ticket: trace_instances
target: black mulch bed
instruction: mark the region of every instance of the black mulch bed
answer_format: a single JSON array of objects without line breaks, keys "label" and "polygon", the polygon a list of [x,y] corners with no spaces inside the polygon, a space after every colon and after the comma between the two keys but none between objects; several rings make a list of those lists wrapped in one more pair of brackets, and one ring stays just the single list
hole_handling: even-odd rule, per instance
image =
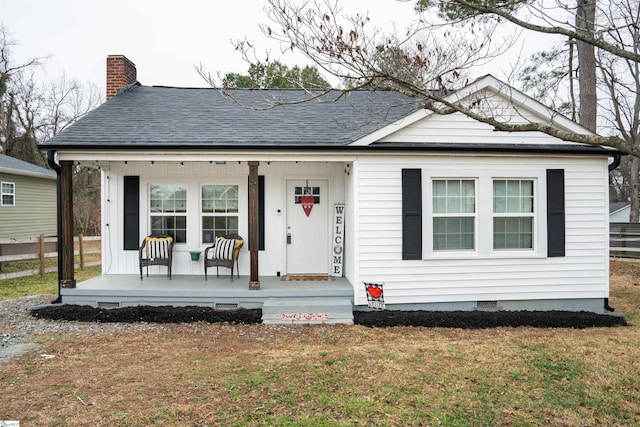
[{"label": "black mulch bed", "polygon": [[170,307],[138,306],[109,309],[86,306],[62,304],[41,307],[30,310],[33,317],[54,320],[69,320],[85,322],[95,322],[112,323],[116,322],[129,323],[141,322],[156,323],[187,323],[202,322],[215,323],[224,322],[232,324],[252,324],[261,323],[262,311],[258,309],[226,310],[215,310],[211,308],[191,306],[187,307]]},{"label": "black mulch bed", "polygon": [[475,311],[454,311],[450,312],[424,311],[371,311],[369,312],[354,312],[354,323],[370,327],[393,326],[412,326],[478,329],[500,327],[514,327],[527,326],[539,328],[576,328],[626,326],[626,321],[624,317],[586,312],[546,311],[497,311],[493,312]]},{"label": "black mulch bed", "polygon": [[[369,327],[413,326],[478,329],[498,327],[502,326],[511,327],[527,326],[541,328],[575,328],[627,326],[624,317],[583,312],[549,311],[519,311],[515,312],[499,311],[493,312],[471,311],[436,312],[426,311],[371,311],[365,312],[355,311],[353,323]],[[261,323],[261,309],[248,309],[224,311],[217,311],[211,308],[197,307],[162,307],[142,306],[107,309],[73,305],[52,305],[31,309],[32,317],[55,320],[70,320],[86,322],[121,322],[126,323],[143,322],[164,323],[223,322],[233,324],[254,324]]]}]

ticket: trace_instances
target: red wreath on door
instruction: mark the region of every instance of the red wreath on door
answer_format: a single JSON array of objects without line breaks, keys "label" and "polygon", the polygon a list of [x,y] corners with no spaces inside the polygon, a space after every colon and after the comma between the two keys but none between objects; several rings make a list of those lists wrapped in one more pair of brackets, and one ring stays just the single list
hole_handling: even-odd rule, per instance
[{"label": "red wreath on door", "polygon": [[300,201],[303,209],[308,218],[310,214],[314,204],[314,196],[312,195],[304,195],[300,197]]}]

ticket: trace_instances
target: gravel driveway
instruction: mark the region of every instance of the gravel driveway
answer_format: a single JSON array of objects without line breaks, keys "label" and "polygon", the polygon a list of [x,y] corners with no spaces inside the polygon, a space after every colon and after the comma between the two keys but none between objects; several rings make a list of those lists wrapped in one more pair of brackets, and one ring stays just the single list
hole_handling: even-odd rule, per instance
[{"label": "gravel driveway", "polygon": [[0,364],[19,356],[28,351],[36,349],[40,346],[32,341],[37,334],[60,334],[93,335],[104,332],[157,330],[166,329],[166,325],[151,323],[95,323],[42,319],[32,317],[29,310],[33,307],[50,303],[56,297],[53,295],[34,295],[14,299],[0,300]]}]

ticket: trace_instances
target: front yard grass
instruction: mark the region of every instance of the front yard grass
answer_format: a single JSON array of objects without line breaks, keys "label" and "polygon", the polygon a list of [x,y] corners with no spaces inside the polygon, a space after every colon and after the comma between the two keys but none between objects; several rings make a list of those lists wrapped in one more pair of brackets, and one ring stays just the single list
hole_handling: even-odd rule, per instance
[{"label": "front yard grass", "polygon": [[640,426],[640,327],[635,320],[640,312],[640,262],[611,261],[611,305],[631,315],[628,327],[573,329],[499,328],[480,330],[411,327],[369,328],[358,326],[280,326],[274,325],[174,324],[161,331],[106,333],[91,336],[67,334],[41,337],[42,349],[0,367],[0,419],[22,420],[21,426],[156,426],[436,426],[548,425],[553,426]]},{"label": "front yard grass", "polygon": [[[58,290],[57,283],[57,271],[50,273],[46,273],[42,278],[38,275],[28,276],[17,278],[0,280],[0,300],[7,299],[16,298],[24,296],[42,294],[57,294]],[[101,269],[100,265],[99,266],[86,267],[84,270],[75,269],[75,277],[76,281],[82,281],[100,275]]]}]

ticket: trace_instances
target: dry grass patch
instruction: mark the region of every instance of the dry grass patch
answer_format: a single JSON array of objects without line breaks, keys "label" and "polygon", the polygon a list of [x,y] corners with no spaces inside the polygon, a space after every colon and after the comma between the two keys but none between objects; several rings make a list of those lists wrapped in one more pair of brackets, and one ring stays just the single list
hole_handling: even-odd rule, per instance
[{"label": "dry grass patch", "polygon": [[[43,350],[0,367],[0,419],[20,419],[23,426],[64,425],[73,426],[232,425],[236,426],[271,425],[470,425],[640,425],[640,329],[633,320],[628,327],[573,329],[500,328],[481,330],[400,327],[379,329],[354,326],[290,326],[199,324],[168,325],[165,332],[102,334],[91,337],[42,337]],[[636,316],[640,309],[640,289],[633,282],[640,277],[640,264],[612,262],[612,287],[611,304]],[[56,357],[48,360],[40,354],[50,354]]]},{"label": "dry grass patch", "polygon": [[[17,278],[0,280],[0,300],[16,298],[30,295],[51,294],[51,299],[54,299],[58,291],[57,278],[57,272],[53,273],[48,273],[41,277],[37,275],[21,277]],[[101,271],[101,266],[94,266],[79,270],[75,270],[75,277],[77,281],[83,281],[99,275]]]}]

